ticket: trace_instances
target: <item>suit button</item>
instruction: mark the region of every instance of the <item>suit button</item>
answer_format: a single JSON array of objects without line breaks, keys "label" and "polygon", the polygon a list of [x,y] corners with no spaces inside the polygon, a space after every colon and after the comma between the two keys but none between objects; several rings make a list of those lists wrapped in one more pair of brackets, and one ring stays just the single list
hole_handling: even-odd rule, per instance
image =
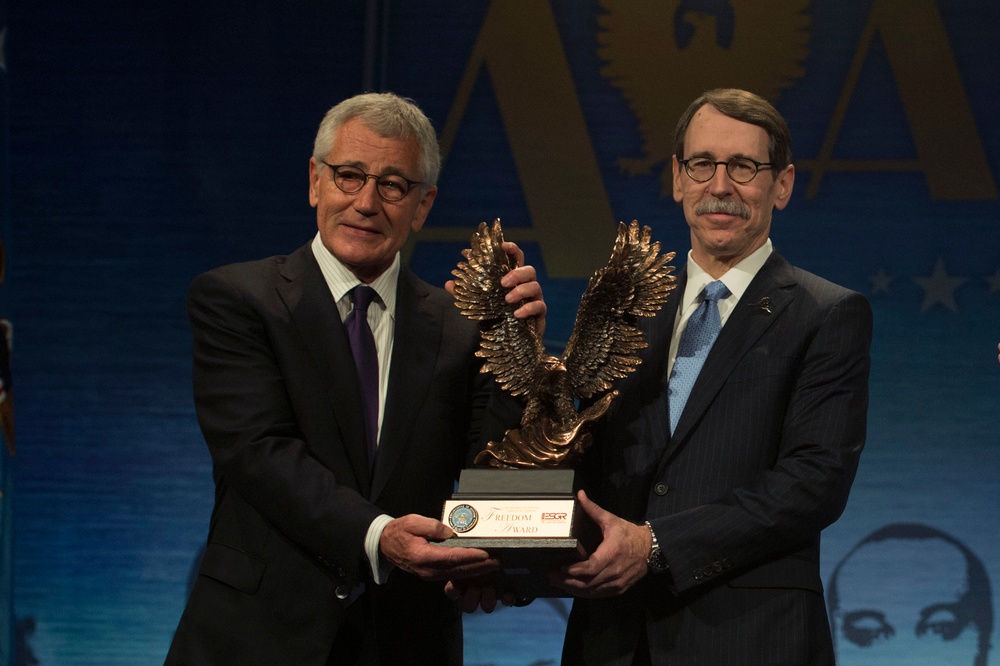
[{"label": "suit button", "polygon": [[713,568],[715,572],[721,572],[723,569],[723,564],[718,561],[714,563]]},{"label": "suit button", "polygon": [[338,567],[336,573],[338,577],[342,578],[346,578],[346,572],[342,567]]},{"label": "suit button", "polygon": [[667,484],[660,482],[661,483],[656,483],[654,487],[654,491],[656,495],[661,496],[666,495],[669,489]]},{"label": "suit button", "polygon": [[728,569],[732,567],[732,562],[727,558],[725,558],[722,562],[722,564],[723,568],[728,570]]},{"label": "suit button", "polygon": [[695,569],[694,572],[693,576],[695,580],[701,580],[704,576],[703,572],[699,569]]},{"label": "suit button", "polygon": [[350,592],[350,588],[346,585],[338,585],[335,590],[335,596],[339,599],[343,600],[348,598]]}]

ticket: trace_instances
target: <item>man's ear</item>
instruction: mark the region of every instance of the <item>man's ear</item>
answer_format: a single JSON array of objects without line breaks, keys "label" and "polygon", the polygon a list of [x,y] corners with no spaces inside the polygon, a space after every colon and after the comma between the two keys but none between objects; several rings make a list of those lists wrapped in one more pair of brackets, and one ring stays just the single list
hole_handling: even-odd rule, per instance
[{"label": "man's ear", "polygon": [[682,183],[681,179],[682,175],[682,169],[675,154],[672,158],[673,188],[673,197],[676,203],[681,203],[683,198],[682,189]]},{"label": "man's ear", "polygon": [[411,223],[411,230],[415,232],[421,229],[431,209],[436,196],[437,190],[437,186],[430,186],[423,195],[418,205]]},{"label": "man's ear", "polygon": [[789,164],[778,176],[774,185],[775,190],[774,205],[776,209],[781,210],[788,204],[793,190],[795,172],[794,165]]},{"label": "man's ear", "polygon": [[309,202],[311,206],[315,208],[318,204],[319,198],[319,175],[320,167],[315,158],[311,157],[309,161]]}]

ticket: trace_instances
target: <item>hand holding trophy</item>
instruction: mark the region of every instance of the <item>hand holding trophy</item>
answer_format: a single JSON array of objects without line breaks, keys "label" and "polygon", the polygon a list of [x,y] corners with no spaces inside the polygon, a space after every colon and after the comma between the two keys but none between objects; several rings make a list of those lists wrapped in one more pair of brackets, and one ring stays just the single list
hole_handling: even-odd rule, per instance
[{"label": "hand holding trophy", "polygon": [[[483,371],[492,373],[503,389],[514,396],[524,396],[526,404],[519,427],[507,431],[501,442],[491,442],[475,457],[476,468],[463,470],[455,495],[445,503],[443,519],[457,535],[444,544],[482,548],[499,556],[504,568],[495,581],[496,588],[522,598],[561,595],[548,585],[548,569],[562,561],[585,556],[589,549],[586,516],[575,508],[576,477],[574,471],[592,440],[588,425],[603,416],[618,393],[610,389],[613,381],[631,373],[641,362],[636,352],[648,345],[636,324],[638,318],[655,316],[674,288],[673,253],[660,254],[660,244],[650,242],[650,227],[620,223],[610,261],[591,277],[577,313],[573,331],[560,359],[547,353],[534,319],[517,319],[512,315],[519,305],[506,303],[500,280],[512,267],[510,258],[502,249],[503,237],[499,219],[491,227],[482,222],[454,272],[456,305],[464,315],[481,323],[481,345],[476,354],[484,359]],[[606,392],[579,412],[576,404]]]}]

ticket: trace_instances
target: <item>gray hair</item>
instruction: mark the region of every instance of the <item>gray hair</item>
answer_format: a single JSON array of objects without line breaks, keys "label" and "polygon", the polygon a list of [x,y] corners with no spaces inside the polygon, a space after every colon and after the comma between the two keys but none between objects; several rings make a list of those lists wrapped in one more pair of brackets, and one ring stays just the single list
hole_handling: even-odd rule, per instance
[{"label": "gray hair", "polygon": [[369,129],[385,138],[401,139],[414,138],[417,142],[420,154],[420,179],[427,187],[436,185],[441,163],[439,144],[432,123],[412,100],[390,93],[365,93],[348,98],[331,108],[321,121],[314,143],[313,156],[317,161],[325,159],[334,147],[334,138],[338,129],[348,121],[357,117]]}]

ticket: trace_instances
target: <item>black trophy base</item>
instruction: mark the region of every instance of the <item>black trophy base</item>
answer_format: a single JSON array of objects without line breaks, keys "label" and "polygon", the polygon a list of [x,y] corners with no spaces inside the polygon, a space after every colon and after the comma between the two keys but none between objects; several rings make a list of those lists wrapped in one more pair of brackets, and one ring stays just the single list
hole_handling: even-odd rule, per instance
[{"label": "black trophy base", "polygon": [[[518,469],[465,469],[462,473],[455,493],[447,504],[443,521],[456,531],[456,536],[441,542],[443,546],[481,548],[499,559],[502,569],[491,580],[499,595],[512,594],[520,601],[541,597],[566,597],[566,592],[550,585],[550,572],[571,562],[586,559],[599,540],[597,529],[575,501],[577,482],[574,470]],[[553,528],[553,517],[563,518],[563,522]],[[503,529],[519,533],[511,535],[494,533]],[[544,536],[531,535],[532,530],[543,532]],[[493,529],[480,536],[474,532]],[[491,519],[501,521],[490,526]]]}]

